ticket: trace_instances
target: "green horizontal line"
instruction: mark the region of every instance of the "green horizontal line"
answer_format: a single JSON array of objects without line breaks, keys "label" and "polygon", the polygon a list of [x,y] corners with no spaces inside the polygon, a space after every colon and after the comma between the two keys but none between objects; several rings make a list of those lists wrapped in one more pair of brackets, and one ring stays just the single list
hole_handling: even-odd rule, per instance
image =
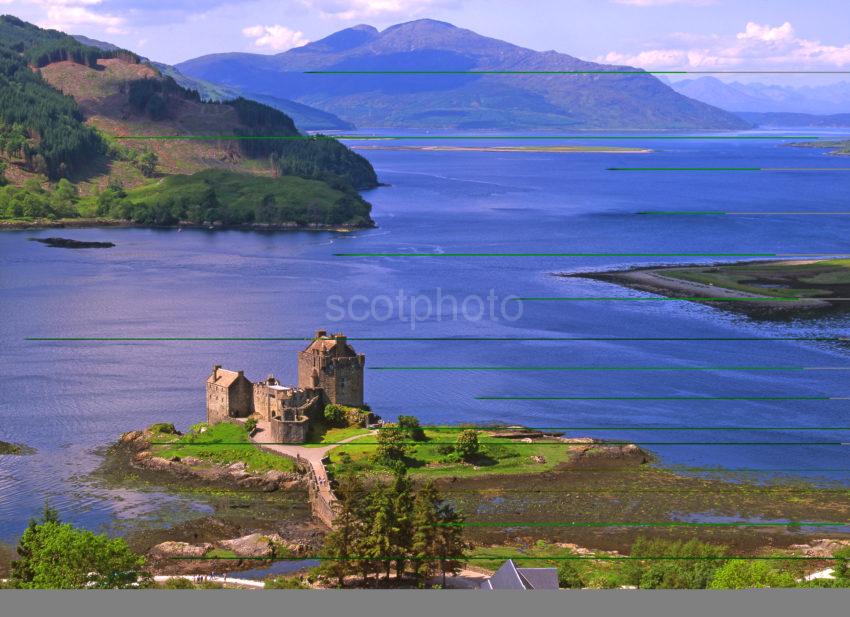
[{"label": "green horizontal line", "polygon": [[[369,253],[332,253],[336,257],[780,257],[784,255],[780,253],[751,252],[745,253],[684,253],[680,252],[666,253],[634,252],[604,252],[600,253],[586,252],[539,252],[535,253],[517,252],[449,252],[441,253],[379,252]],[[816,253],[812,255],[822,255],[826,253]]]},{"label": "green horizontal line", "polygon": [[788,75],[815,74],[821,75],[850,74],[850,71],[832,70],[653,70],[641,70],[634,69],[630,70],[461,70],[318,70],[304,71],[303,74],[322,75],[583,75],[588,74],[592,75],[607,74],[615,75],[622,74],[653,75],[681,75],[700,74],[704,75],[721,74],[751,75],[762,74],[784,74]]},{"label": "green horizontal line", "polygon": [[503,561],[507,559],[544,561],[559,560],[600,560],[607,561],[630,560],[680,560],[684,561],[699,560],[757,560],[828,561],[844,559],[840,557],[780,556],[656,556],[615,556],[611,555],[601,556],[574,555],[568,556],[529,556],[522,554],[508,556],[500,555],[450,556],[439,555],[429,556],[412,556],[408,555],[396,556],[390,555],[350,556],[325,556],[319,555],[309,556],[265,557],[244,556],[200,557],[178,556],[170,556],[169,559],[180,560],[248,560],[271,561],[300,561],[319,560],[342,561],[384,561],[388,560],[421,561],[443,560],[464,561],[496,560]]},{"label": "green horizontal line", "polygon": [[434,526],[449,527],[581,527],[774,527],[791,525],[805,527],[823,527],[850,526],[850,522],[800,522],[796,521],[790,522],[697,522],[675,521],[642,523],[636,522],[505,522],[475,521],[477,522],[449,523],[438,523]]},{"label": "green horizontal line", "polygon": [[850,215],[850,211],[844,212],[839,211],[827,212],[782,211],[769,212],[713,211],[642,211],[635,213],[639,215],[653,215],[657,216],[661,215],[674,216],[711,216],[716,215],[739,216],[845,216]]},{"label": "green horizontal line", "polygon": [[710,400],[802,400],[819,401],[842,400],[850,400],[850,398],[838,397],[781,396],[770,397],[772,396],[760,397],[755,396],[723,397],[683,396],[644,396],[626,397],[610,396],[588,397],[560,397],[556,396],[550,397],[542,396],[524,397],[475,396],[476,400],[687,400],[691,401]]},{"label": "green horizontal line", "polygon": [[[583,366],[554,366],[550,367],[542,366],[438,366],[379,366],[377,367],[369,367],[369,370],[382,371],[516,371],[652,371],[797,371],[820,370],[815,367],[774,367],[740,366],[692,367],[658,366],[625,367]],[[836,367],[829,370],[850,370],[850,367]]]},{"label": "green horizontal line", "polygon": [[[811,445],[824,446],[835,446],[850,445],[850,443],[836,442],[650,442],[631,440],[629,441],[606,441],[593,444],[598,446],[639,444],[646,445],[709,445],[738,446],[742,445],[795,446]],[[167,445],[173,447],[247,446],[264,445],[293,445],[292,443],[278,442],[222,442],[200,443],[149,442],[153,445]],[[531,443],[515,442],[508,442],[497,444],[501,446],[517,446],[521,447],[536,446],[561,446],[588,445],[587,441],[559,441],[557,442],[535,442]],[[380,442],[353,440],[355,441],[331,442],[304,442],[316,445],[331,446],[343,445],[358,447],[380,445]],[[409,445],[457,445],[452,441],[442,442],[430,441],[426,443],[411,440],[399,442]]]},{"label": "green horizontal line", "polygon": [[[804,341],[822,342],[835,341],[850,341],[849,337],[678,337],[354,337],[348,336],[348,341],[393,342],[564,342],[606,341],[623,342],[627,341],[686,342],[713,341],[750,341],[759,342]],[[84,341],[115,341],[119,342],[130,341],[290,341],[313,341],[314,337],[25,337],[25,341],[63,341],[67,342]]]},{"label": "green horizontal line", "polygon": [[319,135],[272,135],[254,136],[230,135],[139,135],[117,136],[116,139],[131,140],[293,140],[336,140],[359,141],[409,140],[581,140],[693,140],[789,140],[796,139],[819,140],[822,136],[796,136],[752,135],[733,136],[699,135],[386,135]]},{"label": "green horizontal line", "polygon": [[763,171],[762,167],[608,167],[607,171],[744,171],[748,172],[757,171]]},{"label": "green horizontal line", "polygon": [[[447,431],[451,432],[471,430],[484,431],[558,431],[579,430],[594,431],[603,430],[622,431],[641,430],[654,431],[659,430],[688,431],[692,430],[731,431],[775,431],[798,430],[850,430],[850,427],[742,427],[716,426],[692,427],[688,426],[680,427],[648,427],[644,426],[638,427],[632,426],[604,427],[584,426],[562,427],[526,427],[516,428],[505,426],[434,426],[423,425],[422,429],[432,431]],[[375,430],[395,430],[396,426],[381,426]]]},{"label": "green horizontal line", "polygon": [[779,168],[757,167],[609,167],[607,171],[643,172],[641,171],[732,171],[755,172],[796,171],[850,171],[850,168],[838,167],[813,167]]},{"label": "green horizontal line", "polygon": [[595,297],[518,297],[513,299],[519,301],[698,301],[727,302],[734,301],[757,302],[767,301],[774,302],[787,302],[822,299],[832,301],[843,301],[843,298],[812,298],[790,297],[674,297],[639,296]]}]

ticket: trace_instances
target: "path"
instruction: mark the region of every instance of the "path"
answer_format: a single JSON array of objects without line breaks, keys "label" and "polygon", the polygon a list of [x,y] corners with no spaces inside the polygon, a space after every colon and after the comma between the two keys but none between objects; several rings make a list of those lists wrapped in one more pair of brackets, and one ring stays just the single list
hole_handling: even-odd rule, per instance
[{"label": "path", "polygon": [[334,444],[322,447],[307,447],[300,445],[271,444],[265,443],[271,433],[269,422],[260,420],[257,424],[257,429],[250,438],[263,449],[294,459],[300,459],[309,463],[313,470],[318,481],[318,488],[321,496],[329,503],[336,499],[330,488],[328,475],[322,460],[326,457],[327,453],[338,445],[359,439],[363,437],[376,435],[375,431],[346,438]]},{"label": "path", "polygon": [[260,581],[249,579],[242,579],[230,577],[203,575],[158,575],[153,577],[154,581],[158,583],[164,583],[173,579],[185,579],[197,584],[200,578],[204,582],[211,582],[253,589],[263,589],[265,585],[264,581]]}]

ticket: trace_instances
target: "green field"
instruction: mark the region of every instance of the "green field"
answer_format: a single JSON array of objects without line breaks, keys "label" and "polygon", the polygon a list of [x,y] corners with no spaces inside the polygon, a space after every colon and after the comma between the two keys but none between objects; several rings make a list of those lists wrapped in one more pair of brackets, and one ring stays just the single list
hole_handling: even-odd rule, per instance
[{"label": "green field", "polygon": [[353,426],[341,428],[328,428],[320,424],[313,424],[309,429],[306,443],[302,444],[306,447],[322,447],[331,444],[337,443],[345,439],[360,435],[367,435],[371,430],[357,426]]},{"label": "green field", "polygon": [[[483,432],[479,433],[479,442],[482,446],[480,455],[468,463],[460,462],[446,462],[446,455],[439,451],[440,447],[453,445],[458,435],[457,430],[425,429],[425,441],[412,443],[405,461],[411,475],[430,478],[537,473],[548,471],[572,459],[571,448],[554,439],[536,440],[532,443],[489,436]],[[331,463],[329,470],[338,473],[347,465],[367,473],[383,473],[382,468],[372,462],[377,449],[375,438],[364,438],[335,448],[329,454]],[[346,455],[351,458],[350,464],[340,460]],[[534,456],[543,457],[545,462],[535,462]]]},{"label": "green field", "polygon": [[660,269],[656,271],[666,277],[709,285],[720,288],[773,297],[787,297],[814,298],[847,297],[850,293],[850,260],[846,259],[816,261],[811,263],[787,262],[757,262],[746,264],[739,264]]},{"label": "green field", "polygon": [[237,462],[245,462],[248,471],[260,473],[271,470],[287,472],[295,471],[295,464],[291,459],[262,450],[251,442],[245,428],[240,424],[220,423],[209,427],[202,433],[194,431],[178,437],[167,433],[158,433],[152,441],[156,443],[152,447],[153,454],[163,458],[191,456],[218,465],[225,465]]}]

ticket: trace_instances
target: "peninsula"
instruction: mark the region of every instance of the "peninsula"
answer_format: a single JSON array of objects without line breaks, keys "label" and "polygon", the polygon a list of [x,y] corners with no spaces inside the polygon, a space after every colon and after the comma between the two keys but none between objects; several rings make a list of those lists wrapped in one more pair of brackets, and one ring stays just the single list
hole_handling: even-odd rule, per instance
[{"label": "peninsula", "polygon": [[638,267],[630,270],[582,273],[562,273],[557,276],[587,278],[614,283],[639,290],[711,305],[756,316],[806,315],[831,310],[845,310],[850,305],[844,299],[850,297],[850,259],[825,259],[817,260],[755,261],[724,264]]}]

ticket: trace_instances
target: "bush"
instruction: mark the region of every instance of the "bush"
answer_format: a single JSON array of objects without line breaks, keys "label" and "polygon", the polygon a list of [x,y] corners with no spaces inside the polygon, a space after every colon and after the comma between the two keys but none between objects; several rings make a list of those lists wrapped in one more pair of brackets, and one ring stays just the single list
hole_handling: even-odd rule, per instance
[{"label": "bush", "polygon": [[179,590],[194,589],[196,588],[194,584],[191,580],[184,578],[180,577],[178,578],[171,578],[164,582],[162,586],[166,589]]},{"label": "bush", "polygon": [[245,429],[249,434],[256,429],[258,422],[257,418],[248,418],[244,424]]},{"label": "bush", "polygon": [[408,447],[406,443],[407,436],[406,432],[396,425],[386,425],[378,431],[377,438],[377,445],[376,460],[382,464],[387,464],[393,461],[401,461],[406,455],[408,451]]},{"label": "bush", "polygon": [[558,567],[558,571],[559,587],[563,588],[578,589],[582,588],[584,586],[579,572],[575,564],[568,560],[564,560]]},{"label": "bush", "polygon": [[[726,554],[726,547],[692,540],[687,542],[639,538],[632,545],[631,556],[647,560],[635,559],[626,562],[623,569],[626,583],[648,589],[702,589],[706,588],[716,572],[725,562],[720,558]],[[673,557],[677,559],[657,559],[660,557]]]},{"label": "bush", "polygon": [[148,427],[148,432],[154,433],[167,434],[178,435],[179,433],[176,429],[173,423],[157,423],[153,424]]},{"label": "bush", "polygon": [[415,441],[425,441],[425,435],[424,431],[421,427],[418,419],[414,416],[398,416],[398,423],[399,427],[405,430],[410,438]]},{"label": "bush", "polygon": [[309,586],[305,585],[300,579],[294,577],[280,576],[266,579],[264,589],[309,589]]},{"label": "bush", "polygon": [[450,444],[438,444],[436,448],[437,453],[443,456],[446,456],[455,453],[455,446]]},{"label": "bush", "polygon": [[714,576],[709,586],[712,589],[743,589],[789,587],[795,587],[797,582],[791,573],[777,569],[774,565],[763,560],[751,560],[735,559],[727,562],[715,572]]},{"label": "bush", "polygon": [[471,429],[460,431],[455,446],[455,451],[462,460],[468,461],[474,457],[479,453],[480,449],[478,438],[478,432]]},{"label": "bush", "polygon": [[344,410],[341,406],[333,404],[327,404],[324,409],[324,419],[327,424],[332,427],[344,427],[346,423],[346,414]]}]

